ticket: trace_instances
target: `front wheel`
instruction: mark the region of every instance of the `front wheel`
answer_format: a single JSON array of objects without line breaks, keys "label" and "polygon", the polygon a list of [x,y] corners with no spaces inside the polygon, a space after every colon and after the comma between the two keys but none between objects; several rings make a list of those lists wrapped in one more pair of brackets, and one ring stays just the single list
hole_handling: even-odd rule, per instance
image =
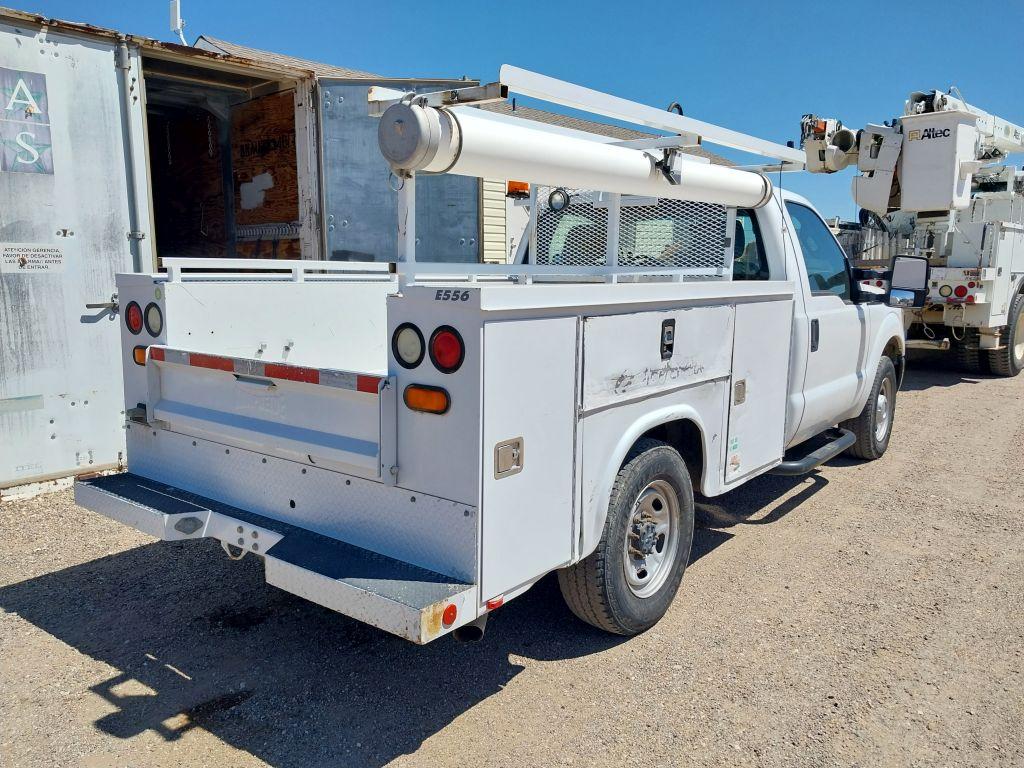
[{"label": "front wheel", "polygon": [[858,440],[846,451],[852,456],[866,460],[874,460],[880,458],[886,451],[891,435],[895,412],[897,381],[895,367],[890,357],[884,356],[879,361],[873,386],[862,411],[857,417],[841,423],[841,427],[851,430]]},{"label": "front wheel", "polygon": [[642,439],[630,452],[613,485],[605,526],[597,549],[585,559],[559,572],[559,584],[565,601],[576,616],[598,628],[620,635],[634,635],[649,629],[664,615],[675,596],[690,554],[694,524],[694,504],[690,476],[682,459],[675,449],[658,440]]}]

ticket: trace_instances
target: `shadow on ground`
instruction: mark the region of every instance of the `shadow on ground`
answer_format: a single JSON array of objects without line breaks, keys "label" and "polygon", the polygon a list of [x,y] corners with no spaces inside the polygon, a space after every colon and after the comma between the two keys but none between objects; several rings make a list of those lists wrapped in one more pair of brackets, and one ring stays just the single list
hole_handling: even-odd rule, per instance
[{"label": "shadow on ground", "polygon": [[[417,749],[423,741],[511,682],[524,667],[514,659],[565,660],[598,653],[628,640],[595,630],[575,619],[563,605],[554,576],[493,614],[484,640],[476,645],[459,645],[449,637],[421,648],[265,585],[261,562],[250,557],[236,564],[227,561],[215,540],[199,542],[154,543],[0,588],[0,608],[15,613],[73,648],[116,669],[115,674],[90,689],[113,709],[94,723],[99,730],[123,740],[151,730],[170,742],[197,726],[279,768],[311,768],[345,763],[378,766]],[[727,495],[729,517],[697,530],[690,563],[714,552],[734,535],[715,527],[777,521],[824,485],[825,480],[766,476]],[[764,509],[802,482],[807,486],[764,515]]]},{"label": "shadow on ground", "polygon": [[965,371],[957,367],[952,353],[926,350],[909,350],[907,358],[907,371],[901,387],[902,391],[922,391],[937,387],[943,388],[964,385],[976,385],[988,379],[997,378],[987,373]]}]

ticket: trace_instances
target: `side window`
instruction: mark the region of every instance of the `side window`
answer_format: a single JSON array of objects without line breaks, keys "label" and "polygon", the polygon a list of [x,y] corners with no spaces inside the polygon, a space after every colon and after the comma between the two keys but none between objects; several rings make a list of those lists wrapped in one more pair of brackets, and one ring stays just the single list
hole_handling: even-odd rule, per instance
[{"label": "side window", "polygon": [[764,246],[754,211],[747,209],[741,209],[736,211],[736,219],[734,237],[733,280],[770,280],[770,275]]},{"label": "side window", "polygon": [[802,253],[812,294],[834,294],[847,301],[851,299],[851,289],[845,255],[826,225],[814,211],[803,205],[787,201],[786,206],[793,224]]}]

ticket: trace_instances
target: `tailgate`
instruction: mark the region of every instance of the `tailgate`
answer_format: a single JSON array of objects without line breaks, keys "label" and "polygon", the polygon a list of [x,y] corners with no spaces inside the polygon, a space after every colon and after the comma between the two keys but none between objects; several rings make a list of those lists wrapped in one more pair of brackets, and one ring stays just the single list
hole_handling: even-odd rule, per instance
[{"label": "tailgate", "polygon": [[[379,375],[217,355],[160,346],[150,346],[146,363],[148,394],[143,418],[151,425],[276,456],[298,460],[370,478],[392,478],[390,467],[394,465],[395,425],[395,380]],[[143,413],[137,411],[132,417],[142,419]]]}]

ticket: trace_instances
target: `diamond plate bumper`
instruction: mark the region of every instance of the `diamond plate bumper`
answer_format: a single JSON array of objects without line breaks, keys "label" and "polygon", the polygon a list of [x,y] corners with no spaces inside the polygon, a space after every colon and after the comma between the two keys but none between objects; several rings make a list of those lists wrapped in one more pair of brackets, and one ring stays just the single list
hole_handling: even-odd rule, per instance
[{"label": "diamond plate bumper", "polygon": [[[76,503],[163,540],[178,540],[211,537],[244,552],[251,552],[264,558],[267,582],[306,599],[422,645],[476,618],[477,586],[323,535],[187,492],[178,488],[129,473],[78,481],[75,486]],[[450,603],[457,607],[457,620],[445,625],[442,614]]]}]

